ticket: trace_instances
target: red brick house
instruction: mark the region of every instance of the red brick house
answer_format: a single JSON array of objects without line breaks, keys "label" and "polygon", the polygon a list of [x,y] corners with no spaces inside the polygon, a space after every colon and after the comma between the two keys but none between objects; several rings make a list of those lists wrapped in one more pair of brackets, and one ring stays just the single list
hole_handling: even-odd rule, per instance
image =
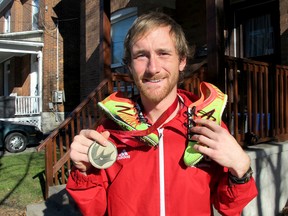
[{"label": "red brick house", "polygon": [[35,124],[45,132],[49,132],[59,125],[65,117],[65,112],[70,113],[79,102],[79,48],[80,10],[78,1],[55,1],[31,0],[16,1],[12,0],[4,0],[0,2],[0,49],[1,53],[0,60],[0,118],[5,120],[25,122]]}]

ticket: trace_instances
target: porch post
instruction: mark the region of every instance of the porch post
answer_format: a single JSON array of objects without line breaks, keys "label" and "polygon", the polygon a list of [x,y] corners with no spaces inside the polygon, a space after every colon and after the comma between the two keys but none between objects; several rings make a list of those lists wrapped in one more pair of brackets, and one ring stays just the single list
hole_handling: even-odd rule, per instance
[{"label": "porch post", "polygon": [[224,0],[206,0],[206,21],[207,23],[206,27],[207,41],[208,55],[207,53],[208,71],[205,76],[205,80],[209,82],[213,83],[219,87],[223,92],[225,89],[225,82],[224,59]]}]

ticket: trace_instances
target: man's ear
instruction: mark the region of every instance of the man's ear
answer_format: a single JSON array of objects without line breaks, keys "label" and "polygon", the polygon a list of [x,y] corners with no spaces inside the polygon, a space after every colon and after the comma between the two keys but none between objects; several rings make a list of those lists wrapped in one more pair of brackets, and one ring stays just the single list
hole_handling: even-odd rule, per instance
[{"label": "man's ear", "polygon": [[128,75],[132,80],[133,78],[131,67],[129,63],[128,65],[127,63],[126,68],[128,71]]},{"label": "man's ear", "polygon": [[185,57],[181,59],[180,58],[179,67],[179,71],[183,71],[186,65],[186,57]]}]

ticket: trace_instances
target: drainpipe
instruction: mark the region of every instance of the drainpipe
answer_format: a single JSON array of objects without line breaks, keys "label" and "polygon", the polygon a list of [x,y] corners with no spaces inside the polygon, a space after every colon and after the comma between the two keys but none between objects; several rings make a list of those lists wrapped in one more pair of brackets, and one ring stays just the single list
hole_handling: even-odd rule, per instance
[{"label": "drainpipe", "polygon": [[56,33],[56,44],[57,42],[56,47],[56,82],[57,80],[56,86],[56,90],[59,91],[59,44],[58,46],[59,38],[59,30],[58,28],[59,24],[57,20]]},{"label": "drainpipe", "polygon": [[43,99],[42,91],[43,83],[43,56],[42,51],[38,51],[37,57],[38,59],[38,86],[39,84],[38,89],[38,95],[40,96],[39,107],[39,111],[41,114],[43,107],[42,109]]}]

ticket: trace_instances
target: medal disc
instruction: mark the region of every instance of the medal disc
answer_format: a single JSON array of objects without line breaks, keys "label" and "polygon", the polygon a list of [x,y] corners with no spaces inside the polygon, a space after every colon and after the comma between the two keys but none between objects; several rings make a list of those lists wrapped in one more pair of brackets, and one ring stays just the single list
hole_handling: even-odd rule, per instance
[{"label": "medal disc", "polygon": [[93,142],[91,146],[89,147],[88,152],[88,158],[91,164],[95,167],[99,169],[105,169],[109,167],[116,161],[117,157],[117,149],[114,144],[113,144],[110,142],[109,141],[107,146],[103,146],[97,143],[98,142]]}]

